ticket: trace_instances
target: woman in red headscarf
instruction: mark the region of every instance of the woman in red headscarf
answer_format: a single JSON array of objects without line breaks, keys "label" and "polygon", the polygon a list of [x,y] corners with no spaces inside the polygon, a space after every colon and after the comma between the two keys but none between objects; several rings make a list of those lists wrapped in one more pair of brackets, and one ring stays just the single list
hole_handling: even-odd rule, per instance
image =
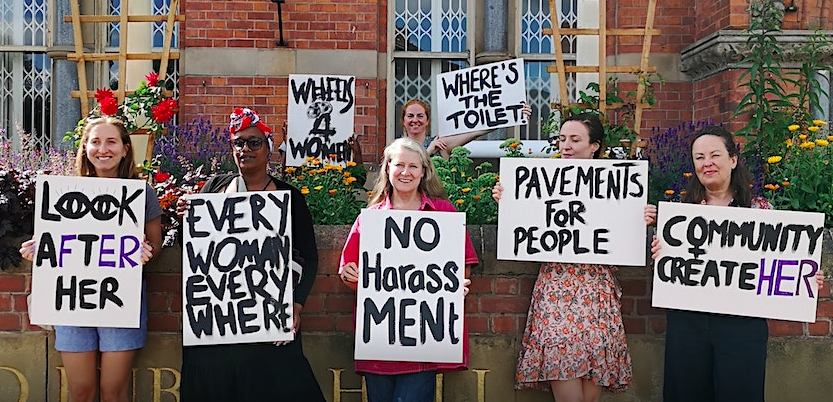
[{"label": "woman in red headscarf", "polygon": [[[267,173],[267,165],[273,145],[272,130],[262,122],[255,112],[247,108],[237,108],[230,116],[230,145],[240,174],[225,174],[212,177],[202,189],[202,193],[231,193],[235,192],[288,190],[291,194],[293,264],[301,267],[300,279],[295,282],[293,289],[294,304],[293,317],[295,340],[287,342],[238,344],[183,347],[181,395],[182,402],[230,402],[287,401],[324,402],[324,397],[303,352],[299,327],[301,311],[316,277],[318,262],[317,250],[311,216],[304,198],[299,190]],[[186,209],[187,205],[183,203],[181,208]]]}]

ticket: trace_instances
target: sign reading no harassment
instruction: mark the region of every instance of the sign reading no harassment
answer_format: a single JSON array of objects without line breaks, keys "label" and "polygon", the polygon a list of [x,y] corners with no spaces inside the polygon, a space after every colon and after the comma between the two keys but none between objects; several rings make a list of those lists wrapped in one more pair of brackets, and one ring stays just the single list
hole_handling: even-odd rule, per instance
[{"label": "sign reading no harassment", "polygon": [[465,213],[379,210],[365,209],[361,215],[361,228],[355,346],[355,360],[382,360],[449,363],[461,363],[463,359],[463,283],[465,272],[464,252],[465,246]]},{"label": "sign reading no harassment", "polygon": [[190,208],[183,219],[184,233],[183,262],[183,345],[198,345],[261,342],[293,339],[293,287],[291,269],[292,254],[290,193],[285,191],[223,194],[202,194],[190,196]]},{"label": "sign reading no harassment", "polygon": [[137,180],[54,176],[40,175],[36,187],[35,226],[36,254],[33,266],[31,315],[30,322],[37,325],[60,325],[106,327],[138,328],[140,319],[142,276],[141,251],[144,237],[145,197],[145,182]]},{"label": "sign reading no harassment", "polygon": [[499,206],[497,259],[548,262],[583,263],[645,266],[646,228],[644,217],[644,209],[647,202],[647,161],[502,158],[500,162],[500,177],[503,191]]},{"label": "sign reading no harassment", "polygon": [[659,206],[657,235],[661,246],[660,254],[654,265],[652,306],[659,307],[806,322],[815,322],[817,301],[817,284],[814,277],[820,265],[824,214],[815,213],[709,206],[661,202]]},{"label": "sign reading no harassment", "polygon": [[446,136],[480,130],[495,129],[526,124],[526,118],[522,112],[526,99],[524,68],[523,59],[515,59],[443,73],[437,76],[437,111],[440,136]]}]

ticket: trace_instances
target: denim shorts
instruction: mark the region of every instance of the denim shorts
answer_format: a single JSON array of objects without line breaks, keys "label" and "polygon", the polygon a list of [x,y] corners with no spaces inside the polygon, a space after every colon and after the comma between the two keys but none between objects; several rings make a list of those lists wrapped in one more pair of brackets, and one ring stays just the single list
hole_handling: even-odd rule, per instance
[{"label": "denim shorts", "polygon": [[60,352],[82,352],[97,351],[106,352],[136,350],[145,346],[147,338],[147,313],[146,290],[143,282],[142,286],[141,299],[140,328],[132,328],[90,327],[60,326],[55,326],[55,349]]}]

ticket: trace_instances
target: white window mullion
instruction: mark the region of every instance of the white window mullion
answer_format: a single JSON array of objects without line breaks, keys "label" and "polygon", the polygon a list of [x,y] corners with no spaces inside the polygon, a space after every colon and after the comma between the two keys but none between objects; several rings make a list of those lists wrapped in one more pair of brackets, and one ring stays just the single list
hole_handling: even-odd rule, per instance
[{"label": "white window mullion", "polygon": [[15,101],[12,107],[11,117],[8,121],[8,130],[10,130],[14,139],[13,143],[15,147],[20,147],[20,139],[18,135],[17,128],[18,124],[22,125],[24,120],[23,109],[23,96],[24,92],[23,87],[23,62],[22,64],[23,54],[19,52],[14,52],[10,55],[11,63],[12,79],[12,97]]}]

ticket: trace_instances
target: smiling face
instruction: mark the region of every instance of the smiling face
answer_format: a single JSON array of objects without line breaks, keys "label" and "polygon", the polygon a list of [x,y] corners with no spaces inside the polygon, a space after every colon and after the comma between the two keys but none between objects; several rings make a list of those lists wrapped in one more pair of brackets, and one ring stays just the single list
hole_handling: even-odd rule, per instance
[{"label": "smiling face", "polygon": [[408,194],[412,194],[418,190],[420,182],[424,175],[425,171],[419,153],[404,148],[400,151],[392,156],[387,166],[388,179],[392,186],[394,196]]},{"label": "smiling face", "polygon": [[692,156],[696,174],[699,181],[708,191],[719,191],[727,189],[731,182],[731,177],[732,171],[737,165],[737,155],[730,156],[725,143],[720,137],[713,135],[702,135],[693,142],[692,147]]},{"label": "smiling face", "polygon": [[[268,162],[268,144],[262,131],[256,127],[249,127],[238,132],[232,137],[231,144],[235,161],[241,173],[249,171],[261,170],[265,170]],[[252,142],[260,143],[259,148],[257,146],[251,146]],[[240,143],[243,147],[238,147],[235,142]],[[253,147],[258,148],[257,150],[250,149]]]},{"label": "smiling face", "polygon": [[419,142],[424,140],[426,134],[429,126],[430,120],[424,107],[417,103],[412,103],[406,107],[403,117],[402,122],[406,135],[410,138],[414,139]]},{"label": "smiling face", "polygon": [[113,178],[118,177],[119,166],[122,160],[127,154],[129,147],[124,144],[121,138],[121,134],[117,128],[110,124],[99,124],[89,129],[85,146],[85,151],[87,159],[91,162],[95,170],[96,176]]},{"label": "smiling face", "polygon": [[592,159],[594,154],[599,149],[600,144],[590,142],[590,132],[586,125],[578,121],[567,121],[562,126],[560,130],[559,141],[558,145],[561,158],[568,159],[572,158],[577,159]]}]

